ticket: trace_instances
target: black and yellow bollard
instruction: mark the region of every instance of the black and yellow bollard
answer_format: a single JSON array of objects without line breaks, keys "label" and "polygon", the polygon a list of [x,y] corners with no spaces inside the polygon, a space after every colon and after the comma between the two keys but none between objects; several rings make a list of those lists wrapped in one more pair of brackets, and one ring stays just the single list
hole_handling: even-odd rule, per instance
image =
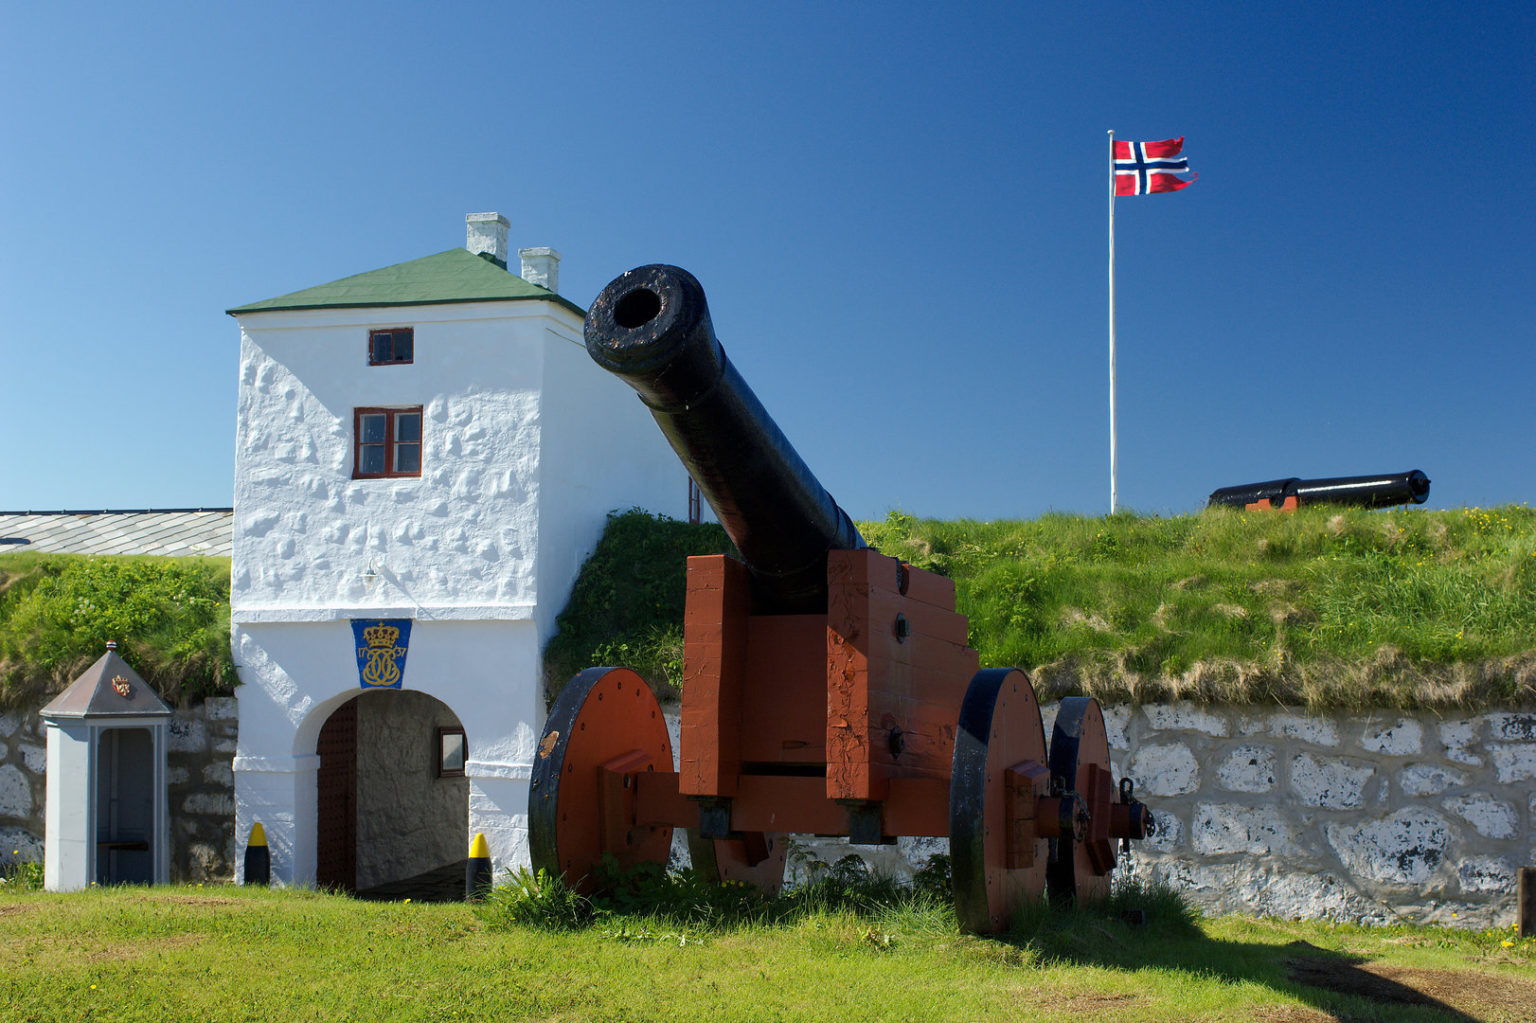
[{"label": "black and yellow bollard", "polygon": [[467,861],[465,879],[465,897],[468,902],[482,901],[492,886],[492,865],[487,843],[482,833],[477,833],[470,844],[469,857]]},{"label": "black and yellow bollard", "polygon": [[244,884],[270,886],[270,856],[263,825],[257,821],[252,828],[244,859]]}]

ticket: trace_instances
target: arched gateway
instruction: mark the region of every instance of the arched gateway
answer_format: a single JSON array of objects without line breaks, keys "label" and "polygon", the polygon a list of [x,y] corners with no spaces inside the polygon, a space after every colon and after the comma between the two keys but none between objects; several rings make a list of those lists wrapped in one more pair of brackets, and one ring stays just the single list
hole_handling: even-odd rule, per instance
[{"label": "arched gateway", "polygon": [[316,884],[361,893],[436,872],[461,873],[468,842],[469,784],[464,772],[466,747],[463,725],[449,706],[423,692],[385,690],[360,693],[332,711],[320,730],[315,751],[319,758],[316,780]]}]

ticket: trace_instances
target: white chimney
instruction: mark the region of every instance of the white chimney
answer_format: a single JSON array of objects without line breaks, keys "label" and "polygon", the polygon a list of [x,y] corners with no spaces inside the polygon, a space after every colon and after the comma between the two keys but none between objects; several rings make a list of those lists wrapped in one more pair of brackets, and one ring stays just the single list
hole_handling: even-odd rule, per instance
[{"label": "white chimney", "polygon": [[528,282],[545,288],[552,292],[558,293],[558,266],[561,256],[557,251],[547,246],[519,249],[521,263],[521,277]]},{"label": "white chimney", "polygon": [[509,222],[507,218],[496,212],[466,214],[466,249],[472,253],[489,255],[501,268],[506,268],[509,254],[508,239]]}]

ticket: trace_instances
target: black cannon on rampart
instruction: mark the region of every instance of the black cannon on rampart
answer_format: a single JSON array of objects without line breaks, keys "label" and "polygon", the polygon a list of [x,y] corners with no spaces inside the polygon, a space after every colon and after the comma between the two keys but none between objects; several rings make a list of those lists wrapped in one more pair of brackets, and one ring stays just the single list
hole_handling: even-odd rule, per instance
[{"label": "black cannon on rampart", "polygon": [[1209,494],[1208,506],[1222,505],[1248,510],[1293,510],[1297,507],[1315,504],[1334,504],[1370,508],[1424,503],[1429,497],[1430,480],[1421,470],[1413,470],[1405,473],[1310,479],[1291,478],[1220,488]]},{"label": "black cannon on rampart", "polygon": [[667,862],[674,827],[687,828],[694,867],[710,876],[775,889],[785,874],[785,834],[845,835],[854,844],[882,844],[904,835],[949,837],[956,908],[962,925],[973,931],[1002,931],[1022,904],[1048,891],[1056,899],[1103,897],[1121,845],[1151,833],[1152,818],[1127,781],[1113,782],[1103,713],[1091,698],[1063,699],[1048,746],[1030,679],[1017,669],[980,669],[950,580],[871,550],[774,424],[715,338],[702,288],[692,274],[655,264],[630,271],[608,285],[588,313],[585,338],[592,358],[636,389],[740,551],[743,562],[723,555],[689,558],[679,769],[657,699],[639,676],[625,668],[591,668],[576,675],[557,696],[539,744],[530,785],[529,836],[533,866],[589,887],[606,856],[623,866]]}]

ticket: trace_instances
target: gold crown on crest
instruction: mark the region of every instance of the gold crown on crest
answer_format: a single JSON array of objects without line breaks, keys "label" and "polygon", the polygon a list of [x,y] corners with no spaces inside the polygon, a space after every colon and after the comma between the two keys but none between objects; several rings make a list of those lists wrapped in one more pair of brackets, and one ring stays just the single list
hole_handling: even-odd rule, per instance
[{"label": "gold crown on crest", "polygon": [[394,646],[401,632],[397,627],[381,624],[368,627],[363,630],[365,640],[369,647],[375,649],[388,649]]}]

